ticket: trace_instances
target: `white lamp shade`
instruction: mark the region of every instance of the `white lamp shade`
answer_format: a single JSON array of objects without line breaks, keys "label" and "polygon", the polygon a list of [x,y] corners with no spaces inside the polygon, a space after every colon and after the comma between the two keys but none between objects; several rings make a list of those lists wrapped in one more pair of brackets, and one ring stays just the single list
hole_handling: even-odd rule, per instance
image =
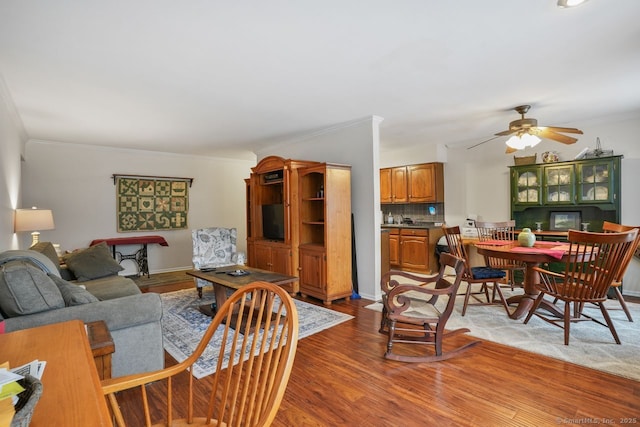
[{"label": "white lamp shade", "polygon": [[17,209],[15,213],[15,232],[49,230],[54,229],[54,224],[52,212],[51,210],[43,209]]}]

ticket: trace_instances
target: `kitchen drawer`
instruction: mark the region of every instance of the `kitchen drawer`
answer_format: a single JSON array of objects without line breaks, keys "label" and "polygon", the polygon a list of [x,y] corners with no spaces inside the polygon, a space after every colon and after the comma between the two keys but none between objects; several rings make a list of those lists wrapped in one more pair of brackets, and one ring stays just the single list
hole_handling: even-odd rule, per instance
[{"label": "kitchen drawer", "polygon": [[428,233],[428,229],[403,229],[399,231],[402,236],[422,236],[427,237],[429,232]]}]

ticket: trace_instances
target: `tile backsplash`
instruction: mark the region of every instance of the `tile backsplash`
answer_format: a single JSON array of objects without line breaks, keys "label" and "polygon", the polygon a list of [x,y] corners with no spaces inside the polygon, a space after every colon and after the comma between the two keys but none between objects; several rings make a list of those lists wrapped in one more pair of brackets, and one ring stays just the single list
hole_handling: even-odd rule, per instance
[{"label": "tile backsplash", "polygon": [[415,222],[444,222],[445,213],[444,210],[444,203],[417,203],[413,204],[385,204],[381,205],[381,209],[383,217],[384,222],[390,212],[394,218],[401,216],[406,218],[410,218]]}]

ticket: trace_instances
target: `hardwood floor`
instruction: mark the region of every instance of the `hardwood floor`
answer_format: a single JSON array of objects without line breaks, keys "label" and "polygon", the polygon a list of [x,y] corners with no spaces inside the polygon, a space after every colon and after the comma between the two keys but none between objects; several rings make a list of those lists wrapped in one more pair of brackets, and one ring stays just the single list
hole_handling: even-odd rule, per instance
[{"label": "hardwood floor", "polygon": [[[364,308],[371,301],[359,299],[346,302],[341,300],[332,305],[333,309],[354,315],[354,319],[299,341],[294,368],[274,426],[533,426],[573,424],[640,424],[640,382],[630,380],[486,341],[455,359],[428,364],[411,364],[389,361],[383,358],[386,342],[385,336],[377,332],[381,314]],[[142,425],[142,417],[132,409],[140,393],[129,391],[118,397],[129,426]],[[148,388],[150,399],[163,395],[164,383],[156,383]],[[204,405],[207,379],[197,381],[199,404]],[[175,396],[174,410],[180,415],[186,392]],[[155,286],[152,291],[163,292],[194,285],[186,283],[165,288]],[[473,339],[466,336],[454,337],[448,347],[453,347]],[[156,405],[153,419],[159,421],[165,409]],[[183,388],[188,377],[186,372],[173,387]],[[167,364],[176,363],[167,355]]]}]

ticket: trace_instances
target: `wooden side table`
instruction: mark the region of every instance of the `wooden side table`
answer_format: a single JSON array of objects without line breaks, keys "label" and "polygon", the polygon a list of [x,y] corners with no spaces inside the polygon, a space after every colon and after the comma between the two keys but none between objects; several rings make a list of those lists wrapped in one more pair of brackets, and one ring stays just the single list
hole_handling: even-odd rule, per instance
[{"label": "wooden side table", "polygon": [[115,346],[109,330],[108,329],[104,321],[98,321],[94,322],[86,323],[88,337],[94,360],[98,373],[99,378],[102,380],[111,378],[111,361],[112,355],[115,351]]}]

